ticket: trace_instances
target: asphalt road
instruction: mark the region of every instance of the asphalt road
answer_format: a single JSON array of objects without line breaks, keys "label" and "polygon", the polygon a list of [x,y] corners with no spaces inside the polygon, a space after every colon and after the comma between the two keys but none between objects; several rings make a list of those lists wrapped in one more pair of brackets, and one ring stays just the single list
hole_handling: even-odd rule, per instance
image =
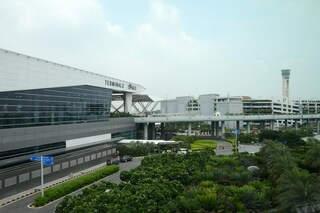
[{"label": "asphalt road", "polygon": [[228,142],[220,140],[216,140],[217,142],[217,148],[215,150],[216,155],[229,155],[233,154],[233,151],[232,144]]},{"label": "asphalt road", "polygon": [[[0,208],[0,213],[47,213],[54,212],[55,207],[61,202],[63,198],[62,198],[51,203],[41,208],[28,208],[29,204],[33,203],[34,197],[38,195],[39,194],[35,194],[28,197],[16,201]],[[136,167],[140,165],[141,161],[141,159],[133,159],[135,160],[125,163],[120,163],[120,171],[105,178],[104,180],[108,180],[112,182],[119,183],[120,183],[120,172],[125,170],[129,170]],[[71,194],[75,195],[79,193],[81,193],[82,189],[81,189]]]}]

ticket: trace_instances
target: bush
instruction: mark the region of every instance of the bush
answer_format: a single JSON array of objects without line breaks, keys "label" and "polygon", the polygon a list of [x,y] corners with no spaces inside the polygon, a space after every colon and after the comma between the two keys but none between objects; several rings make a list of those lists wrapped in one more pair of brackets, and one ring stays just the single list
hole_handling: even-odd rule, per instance
[{"label": "bush", "polygon": [[52,201],[64,196],[85,186],[103,178],[118,171],[119,171],[119,166],[113,165],[111,166],[105,167],[101,169],[87,175],[78,178],[68,182],[64,183],[52,188],[50,188],[44,191],[44,196],[39,195],[35,197],[34,202],[35,206],[42,206]]},{"label": "bush", "polygon": [[139,142],[130,142],[129,144],[125,144],[121,145],[117,148],[121,156],[122,155],[129,155],[134,157],[141,156],[145,156],[147,155],[155,149],[155,144],[153,143],[144,143],[137,141]]}]

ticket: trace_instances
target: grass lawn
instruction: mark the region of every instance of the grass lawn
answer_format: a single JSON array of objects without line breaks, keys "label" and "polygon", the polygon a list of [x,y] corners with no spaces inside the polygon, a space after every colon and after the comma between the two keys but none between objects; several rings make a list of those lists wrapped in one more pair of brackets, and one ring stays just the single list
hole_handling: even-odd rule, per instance
[{"label": "grass lawn", "polygon": [[212,140],[198,140],[194,141],[191,145],[191,150],[201,150],[207,147],[215,149],[217,146],[217,145],[216,141]]}]

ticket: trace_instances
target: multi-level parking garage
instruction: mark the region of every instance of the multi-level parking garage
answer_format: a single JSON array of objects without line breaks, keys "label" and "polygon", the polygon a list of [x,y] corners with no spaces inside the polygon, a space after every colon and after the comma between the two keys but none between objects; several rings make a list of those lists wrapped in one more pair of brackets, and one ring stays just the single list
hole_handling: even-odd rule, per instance
[{"label": "multi-level parking garage", "polygon": [[129,112],[131,107],[133,94],[142,92],[146,89],[140,85],[130,82],[112,78],[98,74],[6,50],[0,49],[0,71],[1,75],[0,82],[0,192],[1,196],[23,185],[29,184],[33,181],[39,180],[39,169],[34,162],[29,162],[30,156],[39,155],[52,155],[55,159],[55,165],[46,167],[45,173],[49,176],[58,176],[102,161],[116,151],[111,145],[120,140],[122,135],[135,135],[136,128],[133,118],[110,118],[111,101],[114,95],[122,97],[125,111]]}]

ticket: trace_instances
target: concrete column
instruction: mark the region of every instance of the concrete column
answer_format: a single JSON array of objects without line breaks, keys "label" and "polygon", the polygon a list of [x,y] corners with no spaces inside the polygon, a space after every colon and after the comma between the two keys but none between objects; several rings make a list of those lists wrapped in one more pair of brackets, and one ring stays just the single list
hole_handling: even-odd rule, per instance
[{"label": "concrete column", "polygon": [[214,137],[215,135],[215,122],[213,121],[211,121],[211,136]]},{"label": "concrete column", "polygon": [[148,124],[146,123],[144,123],[144,140],[148,140]]},{"label": "concrete column", "polygon": [[188,136],[192,135],[191,134],[192,129],[190,128],[192,127],[191,123],[188,123]]},{"label": "concrete column", "polygon": [[273,130],[274,130],[275,126],[275,124],[274,120],[270,120],[270,129]]},{"label": "concrete column", "polygon": [[320,120],[318,118],[317,121],[317,134],[320,134]]},{"label": "concrete column", "polygon": [[295,125],[295,129],[297,132],[298,128],[298,121],[296,120],[294,120]]},{"label": "concrete column", "polygon": [[219,121],[216,121],[215,124],[215,134],[217,138],[219,135]]},{"label": "concrete column", "polygon": [[289,127],[288,126],[288,120],[286,118],[285,123],[285,128]]},{"label": "concrete column", "polygon": [[124,112],[126,112],[131,113],[132,111],[131,112],[132,104],[132,93],[124,93],[123,97],[124,101]]},{"label": "concrete column", "polygon": [[236,130],[240,130],[240,121],[236,121]]},{"label": "concrete column", "polygon": [[161,123],[160,126],[161,135],[161,139],[164,140],[165,138],[165,132],[164,127],[164,123]]},{"label": "concrete column", "polygon": [[251,122],[247,121],[247,133],[248,135],[251,131],[250,130],[250,123]]},{"label": "concrete column", "polygon": [[221,138],[225,138],[225,121],[221,121]]},{"label": "concrete column", "polygon": [[155,123],[149,123],[148,128],[148,139],[154,140],[155,138]]}]

